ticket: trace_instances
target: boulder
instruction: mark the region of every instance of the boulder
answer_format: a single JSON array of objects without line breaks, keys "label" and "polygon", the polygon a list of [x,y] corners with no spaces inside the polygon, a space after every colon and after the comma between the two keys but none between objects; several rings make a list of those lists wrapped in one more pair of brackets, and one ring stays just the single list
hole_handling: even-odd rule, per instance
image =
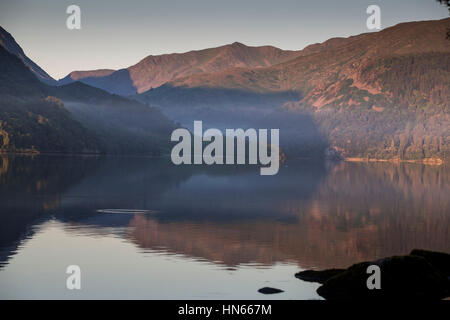
[{"label": "boulder", "polygon": [[423,250],[415,249],[411,251],[410,255],[418,256],[422,257],[436,269],[438,270],[445,275],[445,276],[450,277],[450,254],[438,252]]},{"label": "boulder", "polygon": [[260,289],[257,291],[263,294],[274,294],[284,292],[283,290],[275,288],[267,287],[265,287]]},{"label": "boulder", "polygon": [[346,269],[329,269],[321,271],[309,270],[308,270],[296,273],[295,277],[304,281],[313,282],[317,282],[322,284],[324,283],[331,278],[346,271]]},{"label": "boulder", "polygon": [[[449,290],[448,279],[438,270],[431,265],[427,260],[420,256],[414,255],[407,256],[396,256],[379,260],[372,262],[364,262],[356,264],[344,271],[328,279],[322,286],[317,289],[318,294],[328,300],[336,300],[387,299],[421,299],[425,300],[442,299],[449,295]],[[368,289],[366,282],[370,275],[367,272],[367,268],[374,264],[379,266],[381,271],[381,289]]]}]

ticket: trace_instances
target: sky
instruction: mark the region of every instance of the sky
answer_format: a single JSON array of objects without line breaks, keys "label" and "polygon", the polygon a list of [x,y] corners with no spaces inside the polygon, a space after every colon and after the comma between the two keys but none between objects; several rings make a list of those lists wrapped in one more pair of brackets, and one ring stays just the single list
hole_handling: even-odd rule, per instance
[{"label": "sky", "polygon": [[[366,26],[368,5],[375,4],[381,8],[381,25],[385,28],[401,22],[442,19],[449,16],[446,8],[433,0],[307,0],[228,0],[224,1],[210,0],[58,0],[0,0],[0,25],[10,32],[29,57],[57,80],[74,70],[111,69],[125,68],[135,64],[148,55],[182,52],[220,46],[238,41],[250,46],[271,45],[284,49],[299,50],[310,44],[324,41],[330,38],[354,35],[371,31]],[[74,4],[81,8],[81,30],[70,30],[66,27],[67,7]]]}]

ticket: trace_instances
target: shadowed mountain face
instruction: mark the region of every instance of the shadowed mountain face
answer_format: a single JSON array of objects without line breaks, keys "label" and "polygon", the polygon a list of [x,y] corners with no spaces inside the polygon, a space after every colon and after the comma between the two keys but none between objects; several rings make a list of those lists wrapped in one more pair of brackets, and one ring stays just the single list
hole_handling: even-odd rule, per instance
[{"label": "shadowed mountain face", "polygon": [[103,70],[91,71],[81,71],[73,72],[59,82],[63,84],[69,83],[70,79],[80,81],[98,88],[121,95],[131,95],[144,92],[152,88],[156,88],[171,80],[199,73],[220,72],[233,67],[253,68],[264,67],[287,61],[298,55],[296,51],[286,51],[270,46],[250,47],[238,42],[220,47],[182,53],[167,54],[155,56],[149,56],[129,68],[110,73]]},{"label": "shadowed mountain face", "polygon": [[[297,57],[285,62],[263,68],[233,68],[213,73],[205,72],[175,79],[164,86],[145,92],[137,97],[144,101],[150,101],[170,116],[176,115],[183,105],[194,114],[206,115],[213,109],[238,117],[239,113],[258,108],[257,96],[265,96],[277,94],[280,99],[263,104],[259,109],[265,113],[283,108],[286,120],[294,113],[308,113],[334,149],[346,157],[364,157],[413,159],[436,158],[443,160],[450,151],[450,43],[445,37],[446,30],[450,25],[450,18],[444,20],[404,23],[375,33],[365,34],[344,39],[332,39],[322,44],[312,45],[297,53]],[[243,92],[254,97],[252,101],[242,101],[237,94]],[[219,90],[230,92],[228,95],[214,95]],[[233,105],[239,106],[240,111],[233,110]]]},{"label": "shadowed mountain face", "polygon": [[82,83],[78,82],[63,86],[51,88],[51,93],[62,100],[66,109],[70,111],[74,118],[93,133],[100,141],[105,153],[114,154],[142,154],[159,155],[168,153],[170,149],[169,139],[171,132],[175,129],[175,124],[164,116],[160,111],[150,106],[109,93]]},{"label": "shadowed mountain face", "polygon": [[78,82],[58,87],[49,86],[39,81],[17,56],[0,47],[0,152],[47,152],[80,153],[100,153],[159,154],[168,152],[169,148],[167,138],[175,125],[157,110],[146,105],[120,97]]},{"label": "shadowed mountain face", "polygon": [[0,27],[0,46],[1,46],[10,53],[16,55],[31,71],[39,80],[50,85],[55,85],[56,81],[43,70],[35,63],[27,57],[22,49],[16,42],[12,36],[7,31]]},{"label": "shadowed mountain face", "polygon": [[126,96],[136,93],[136,89],[130,77],[130,72],[126,69],[122,69],[117,71],[111,70],[80,71],[73,72],[58,82],[58,85],[72,84],[75,80],[90,86],[104,90],[111,93]]},{"label": "shadowed mountain face", "polygon": [[0,152],[98,152],[101,148],[99,141],[89,131],[73,118],[69,111],[63,107],[62,101],[49,93],[55,88],[46,85],[38,80],[36,76],[25,66],[19,58],[0,47]]}]

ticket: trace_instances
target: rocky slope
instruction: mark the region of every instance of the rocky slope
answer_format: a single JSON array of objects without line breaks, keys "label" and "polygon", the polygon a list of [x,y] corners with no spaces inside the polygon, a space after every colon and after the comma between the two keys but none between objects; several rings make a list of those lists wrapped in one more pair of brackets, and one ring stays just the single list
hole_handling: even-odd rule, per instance
[{"label": "rocky slope", "polygon": [[[441,20],[404,23],[376,32],[345,38],[334,39],[307,47],[291,60],[264,68],[234,68],[212,73],[202,73],[176,79],[159,88],[141,94],[138,98],[158,105],[169,114],[174,109],[195,110],[197,116],[211,113],[209,109],[219,106],[221,112],[238,112],[231,109],[233,105],[242,105],[242,100],[235,93],[257,96],[277,94],[283,98],[264,105],[260,109],[275,111],[278,117],[290,120],[293,114],[306,114],[312,117],[332,148],[346,157],[361,157],[407,159],[437,158],[444,160],[450,149],[450,41],[446,40],[446,31],[450,26],[450,18]],[[258,108],[257,99],[246,104],[248,108]],[[224,97],[212,93],[225,90],[230,93]],[[199,112],[198,106],[202,107],[204,113]],[[241,111],[245,113],[245,107],[240,106]],[[295,122],[289,126],[295,129]]]},{"label": "rocky slope", "polygon": [[169,81],[182,77],[203,73],[219,72],[233,67],[256,68],[269,66],[289,60],[297,56],[297,52],[293,51],[286,51],[270,46],[252,47],[237,42],[220,47],[182,53],[178,53],[159,55],[152,55],[145,58],[136,64],[125,69],[110,73],[106,71],[106,75],[102,75],[100,71],[73,72],[65,78],[59,81],[62,83],[70,83],[69,79],[77,80],[113,93],[124,95],[129,95],[146,91],[152,88],[156,88]]}]

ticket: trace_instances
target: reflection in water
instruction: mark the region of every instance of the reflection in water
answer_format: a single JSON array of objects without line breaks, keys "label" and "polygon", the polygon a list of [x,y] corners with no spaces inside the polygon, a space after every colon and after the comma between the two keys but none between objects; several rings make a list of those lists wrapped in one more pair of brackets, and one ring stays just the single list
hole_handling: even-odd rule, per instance
[{"label": "reflection in water", "polygon": [[8,157],[6,156],[0,156],[0,160],[2,165],[1,166],[0,171],[0,175],[5,174],[7,172],[8,168]]},{"label": "reflection in water", "polygon": [[21,239],[33,236],[33,226],[44,219],[48,219],[52,209],[59,208],[61,195],[73,184],[79,182],[81,178],[94,170],[101,163],[93,158],[85,157],[70,158],[66,157],[43,157],[27,156],[7,157],[2,157],[3,170],[0,176],[0,268],[10,255],[15,253],[16,247]]},{"label": "reflection in water", "polygon": [[132,209],[98,209],[97,212],[100,213],[120,214],[149,214],[156,213],[159,211],[152,210]]},{"label": "reflection in water", "polygon": [[331,171],[311,198],[305,199],[293,197],[279,202],[279,215],[294,217],[289,221],[257,220],[218,222],[204,221],[200,222],[178,221],[162,222],[153,218],[136,215],[130,223],[129,237],[143,248],[160,249],[202,258],[232,266],[242,263],[256,262],[263,265],[268,265],[281,261],[293,261],[303,268],[320,268],[345,267],[357,262],[399,254],[406,254],[414,248],[421,248],[450,252],[450,220],[448,171],[441,167],[409,165],[341,163]]},{"label": "reflection in water", "polygon": [[[35,229],[50,219],[57,219],[67,233],[98,239],[114,236],[133,245],[140,254],[154,253],[184,257],[182,261],[198,260],[207,261],[230,270],[240,269],[244,265],[264,267],[285,263],[302,268],[319,268],[344,267],[360,261],[398,254],[407,254],[413,247],[450,252],[450,208],[449,169],[444,166],[426,166],[417,164],[363,163],[344,163],[332,164],[291,162],[281,168],[277,176],[259,176],[257,167],[238,167],[172,166],[169,159],[121,157],[52,157],[38,156],[33,159],[26,157],[2,158],[0,181],[0,263],[7,263],[17,253],[27,249],[27,244],[17,247],[25,239],[33,240]],[[116,212],[97,212],[106,209]],[[133,211],[123,213],[124,208]]]}]

